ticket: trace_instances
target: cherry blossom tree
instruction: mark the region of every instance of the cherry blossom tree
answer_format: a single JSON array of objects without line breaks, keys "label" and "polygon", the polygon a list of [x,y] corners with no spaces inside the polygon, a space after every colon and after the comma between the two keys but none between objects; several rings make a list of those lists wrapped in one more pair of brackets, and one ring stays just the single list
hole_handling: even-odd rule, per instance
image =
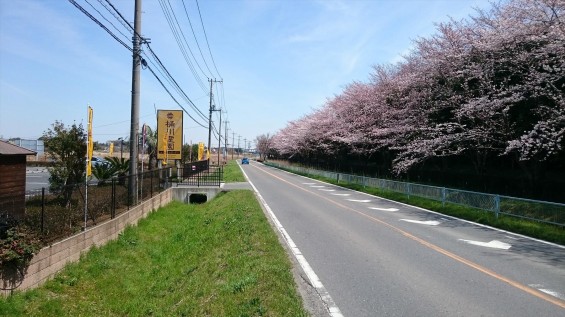
[{"label": "cherry blossom tree", "polygon": [[327,100],[322,107],[290,123],[273,137],[273,147],[282,155],[289,157],[298,156],[307,158],[318,157],[335,158],[344,154],[368,158],[385,154],[394,172],[400,174],[431,159],[456,156],[473,164],[477,173],[483,173],[490,158],[500,158],[517,161],[524,165],[536,166],[563,155],[565,127],[565,27],[563,19],[565,0],[508,0],[465,20],[437,24],[436,35],[415,40],[415,49],[396,65],[375,65],[368,83],[352,82],[341,93]]}]

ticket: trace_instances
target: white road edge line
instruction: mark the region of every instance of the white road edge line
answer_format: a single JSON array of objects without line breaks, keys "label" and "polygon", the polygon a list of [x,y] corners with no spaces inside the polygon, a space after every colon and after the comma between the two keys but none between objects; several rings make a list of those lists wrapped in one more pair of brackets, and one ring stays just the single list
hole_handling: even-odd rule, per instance
[{"label": "white road edge line", "polygon": [[331,297],[328,291],[326,290],[321,281],[286,231],[253,183],[252,183],[243,169],[241,169],[245,177],[254,190],[261,203],[267,211],[271,219],[285,240],[285,241],[309,279],[311,284],[316,290],[316,291],[325,305],[331,317],[343,317],[342,313]]}]

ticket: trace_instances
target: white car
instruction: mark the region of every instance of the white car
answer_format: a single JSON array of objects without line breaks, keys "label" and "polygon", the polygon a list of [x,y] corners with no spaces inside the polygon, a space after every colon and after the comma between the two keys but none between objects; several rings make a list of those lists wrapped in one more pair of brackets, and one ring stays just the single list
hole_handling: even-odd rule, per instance
[{"label": "white car", "polygon": [[110,164],[104,158],[98,157],[92,157],[91,162],[91,166],[106,165]]}]

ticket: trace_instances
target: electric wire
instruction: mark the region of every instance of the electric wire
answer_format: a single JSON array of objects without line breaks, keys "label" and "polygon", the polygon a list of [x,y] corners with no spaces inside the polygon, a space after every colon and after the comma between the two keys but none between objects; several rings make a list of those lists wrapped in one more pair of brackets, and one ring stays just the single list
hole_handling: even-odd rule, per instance
[{"label": "electric wire", "polygon": [[[194,61],[194,62],[198,67],[204,76],[208,79],[208,76],[207,76],[198,62],[189,45],[187,40],[178,21],[170,3],[170,0],[166,0],[168,4],[177,26],[184,40],[184,42],[190,53]],[[189,24],[192,30],[192,26],[189,19]],[[186,6],[185,8],[185,14],[186,12]],[[197,45],[198,47],[198,43],[197,41]],[[205,59],[204,62],[206,64]],[[184,1],[183,4],[184,6]],[[193,34],[194,36],[194,31]]]},{"label": "electric wire", "polygon": [[[143,50],[142,53],[148,58],[149,62],[158,68],[158,70],[161,74],[177,92],[196,112],[206,123],[208,123],[208,119],[186,94],[167,69],[153,50],[147,41],[143,41],[143,39],[134,29],[131,25],[113,5],[109,0],[105,0],[108,4],[119,17],[119,18],[100,1],[102,0],[98,0],[118,21],[132,33],[142,39],[142,44],[146,45],[151,53],[151,55],[146,54]],[[103,29],[117,41],[130,51],[133,52],[132,48],[120,39],[102,23],[74,0],[67,0]],[[195,119],[177,100],[159,77],[148,64],[143,66],[148,68],[153,75],[169,95],[186,114],[196,123],[203,128],[207,128],[205,125]],[[93,8],[123,36],[126,36],[118,30],[116,26],[106,19],[102,13],[92,6],[93,5],[86,0],[85,1]],[[154,58],[157,62],[157,65],[152,61],[150,57]]]},{"label": "electric wire", "polygon": [[[154,52],[150,46],[148,45],[149,50],[160,66],[166,73],[169,78],[174,82],[175,86],[179,88],[182,92],[182,90],[176,81],[170,74],[169,72],[158,57]],[[190,101],[189,105],[190,104],[194,110],[196,110],[198,114],[202,116],[203,118],[207,118],[206,117],[202,112],[201,110],[196,107],[196,106],[190,99],[183,91],[183,95]]]},{"label": "electric wire", "polygon": [[[206,92],[206,87],[203,82],[190,59],[186,50],[185,45],[183,45],[183,38],[185,43],[187,43],[184,33],[181,28],[169,2],[164,0],[159,0],[160,5],[163,12],[179,48],[185,60],[197,82],[202,90]],[[204,72],[198,63],[197,63],[193,53],[188,44],[186,45],[196,64],[202,73],[205,75]]]},{"label": "electric wire", "polygon": [[110,21],[97,9],[87,0],[83,0],[91,6],[93,10],[94,10],[105,20],[118,32],[124,37],[127,39],[128,39],[128,36],[126,35],[120,30]]},{"label": "electric wire", "polygon": [[133,49],[128,45],[120,39],[111,31],[109,29],[93,16],[86,10],[75,1],[73,0],[67,0],[72,4],[84,14],[88,17],[103,29],[111,36],[117,41],[130,51],[133,52]]},{"label": "electric wire", "polygon": [[[159,71],[175,88],[180,95],[184,97],[194,110],[195,109],[203,118],[203,119],[207,121],[207,119],[202,113],[190,99],[174,79],[170,73],[166,68],[157,55],[153,50],[147,41],[142,42],[147,46],[150,51],[152,55],[157,61],[159,65],[159,68],[164,70],[165,74],[159,70]],[[139,38],[143,38],[138,34],[136,33],[131,25],[123,16],[113,5],[109,0],[106,1],[121,19],[131,30],[131,32],[136,34]],[[151,63],[149,56],[144,51],[143,53],[148,59]]]},{"label": "electric wire", "polygon": [[210,69],[203,54],[197,38],[189,16],[188,13],[184,0],[182,0],[182,2],[186,16],[196,43],[197,47],[199,51],[203,61],[207,69],[211,76],[210,77],[210,78],[213,77],[212,71]]},{"label": "electric wire", "polygon": [[[134,28],[123,16],[114,6],[109,0],[106,0],[106,1],[110,6],[118,15],[121,19],[129,28],[128,27],[129,32],[133,34],[134,32]],[[138,34],[138,35],[140,38],[142,37]]]},{"label": "electric wire", "polygon": [[154,76],[159,82],[165,90],[173,100],[193,121],[199,125],[204,128],[208,128],[206,126],[199,122],[193,117],[190,114],[174,97],[171,93],[163,83],[160,79],[151,68],[152,67],[146,66]]},{"label": "electric wire", "polygon": [[199,6],[198,0],[195,0],[197,5],[199,15],[202,27],[209,53],[215,69],[219,77],[222,78],[217,68],[211,51],[209,43],[204,26],[201,13]]}]

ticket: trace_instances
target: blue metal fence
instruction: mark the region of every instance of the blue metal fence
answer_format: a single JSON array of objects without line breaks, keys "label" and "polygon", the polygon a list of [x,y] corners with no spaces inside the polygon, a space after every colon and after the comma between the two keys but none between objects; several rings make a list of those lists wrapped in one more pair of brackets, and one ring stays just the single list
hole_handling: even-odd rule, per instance
[{"label": "blue metal fence", "polygon": [[500,215],[504,215],[526,219],[561,226],[565,226],[565,204],[527,199],[455,189],[374,178],[319,170],[298,166],[288,165],[284,165],[272,162],[265,162],[265,164],[271,166],[296,172],[303,174],[320,176],[330,179],[334,179],[339,183],[357,184],[362,186],[382,189],[405,194],[409,197],[414,196],[426,198],[442,202],[442,204],[449,203],[470,207],[494,213],[497,217]]}]

